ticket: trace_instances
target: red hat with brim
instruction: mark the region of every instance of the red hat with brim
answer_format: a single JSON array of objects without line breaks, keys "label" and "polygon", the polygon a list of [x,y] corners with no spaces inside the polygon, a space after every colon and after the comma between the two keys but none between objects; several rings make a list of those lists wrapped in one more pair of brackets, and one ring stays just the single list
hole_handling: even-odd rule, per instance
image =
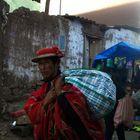
[{"label": "red hat with brim", "polygon": [[32,63],[33,62],[37,63],[40,59],[54,57],[58,57],[59,58],[64,57],[64,54],[60,51],[58,47],[51,47],[49,48],[43,48],[37,51],[36,53],[36,57],[32,59]]}]

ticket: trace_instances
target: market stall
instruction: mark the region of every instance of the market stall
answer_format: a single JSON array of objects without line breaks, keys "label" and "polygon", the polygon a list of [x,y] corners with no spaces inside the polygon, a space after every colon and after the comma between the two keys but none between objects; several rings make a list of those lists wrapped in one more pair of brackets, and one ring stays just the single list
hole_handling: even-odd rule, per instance
[{"label": "market stall", "polygon": [[140,47],[130,44],[126,42],[121,42],[117,44],[96,55],[96,56],[93,61],[93,67],[96,68],[100,65],[114,65],[115,68],[121,71],[123,69],[127,70],[127,80],[131,82],[138,82],[134,85],[138,88],[140,88],[140,77],[139,79],[140,73]]},{"label": "market stall", "polygon": [[94,60],[94,64],[95,64],[97,60],[106,59],[111,58],[109,59],[114,59],[116,57],[126,57],[127,62],[128,61],[133,60],[139,60],[140,58],[140,45],[139,47],[128,43],[126,42],[121,42],[117,44],[96,55],[95,59]]},{"label": "market stall", "polygon": [[[93,61],[93,68],[95,68],[99,70],[103,70],[105,66],[109,66],[117,70],[121,77],[125,77],[127,81],[129,81],[131,84],[133,91],[132,96],[133,98],[133,94],[137,96],[134,96],[134,107],[136,111],[136,113],[134,119],[134,123],[138,123],[139,126],[140,124],[140,110],[139,106],[140,86],[140,45],[139,47],[128,43],[126,42],[121,42],[117,44],[96,55],[96,56]],[[135,94],[136,93],[138,94]]]}]

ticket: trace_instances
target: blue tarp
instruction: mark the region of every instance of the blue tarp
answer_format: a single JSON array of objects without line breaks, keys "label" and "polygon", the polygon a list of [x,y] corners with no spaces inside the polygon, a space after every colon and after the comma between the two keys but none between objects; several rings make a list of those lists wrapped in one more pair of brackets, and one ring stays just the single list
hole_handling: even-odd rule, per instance
[{"label": "blue tarp", "polygon": [[130,44],[126,42],[121,42],[117,44],[96,55],[96,57],[94,59],[93,66],[96,62],[96,60],[106,59],[111,58],[109,59],[114,59],[116,57],[126,57],[127,62],[128,61],[133,60],[139,60],[140,58],[140,47],[138,47],[134,45]]}]

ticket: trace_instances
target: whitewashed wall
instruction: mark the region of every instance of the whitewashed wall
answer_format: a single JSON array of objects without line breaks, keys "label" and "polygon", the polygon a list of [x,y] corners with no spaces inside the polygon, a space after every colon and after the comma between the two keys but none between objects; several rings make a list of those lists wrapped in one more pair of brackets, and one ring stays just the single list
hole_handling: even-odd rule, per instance
[{"label": "whitewashed wall", "polygon": [[82,31],[82,26],[79,22],[75,21],[76,22],[69,22],[69,32],[68,41],[69,39],[68,44],[67,50],[66,63],[66,68],[81,68],[83,64],[83,53],[84,41],[84,37]]},{"label": "whitewashed wall", "polygon": [[106,31],[104,36],[105,44],[104,48],[106,49],[109,48],[114,45],[122,41],[126,41],[127,42],[135,45],[140,46],[140,33],[137,33],[131,30],[127,29],[120,28],[122,29],[110,29]]}]

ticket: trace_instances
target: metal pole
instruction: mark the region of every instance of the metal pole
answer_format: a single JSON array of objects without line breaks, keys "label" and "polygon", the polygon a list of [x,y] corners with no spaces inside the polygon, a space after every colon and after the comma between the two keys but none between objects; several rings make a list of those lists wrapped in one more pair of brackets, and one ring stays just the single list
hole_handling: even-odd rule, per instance
[{"label": "metal pole", "polygon": [[45,12],[48,16],[49,14],[49,10],[50,4],[50,0],[46,0],[45,8]]},{"label": "metal pole", "polygon": [[59,15],[61,15],[61,0],[60,0],[59,11]]}]

